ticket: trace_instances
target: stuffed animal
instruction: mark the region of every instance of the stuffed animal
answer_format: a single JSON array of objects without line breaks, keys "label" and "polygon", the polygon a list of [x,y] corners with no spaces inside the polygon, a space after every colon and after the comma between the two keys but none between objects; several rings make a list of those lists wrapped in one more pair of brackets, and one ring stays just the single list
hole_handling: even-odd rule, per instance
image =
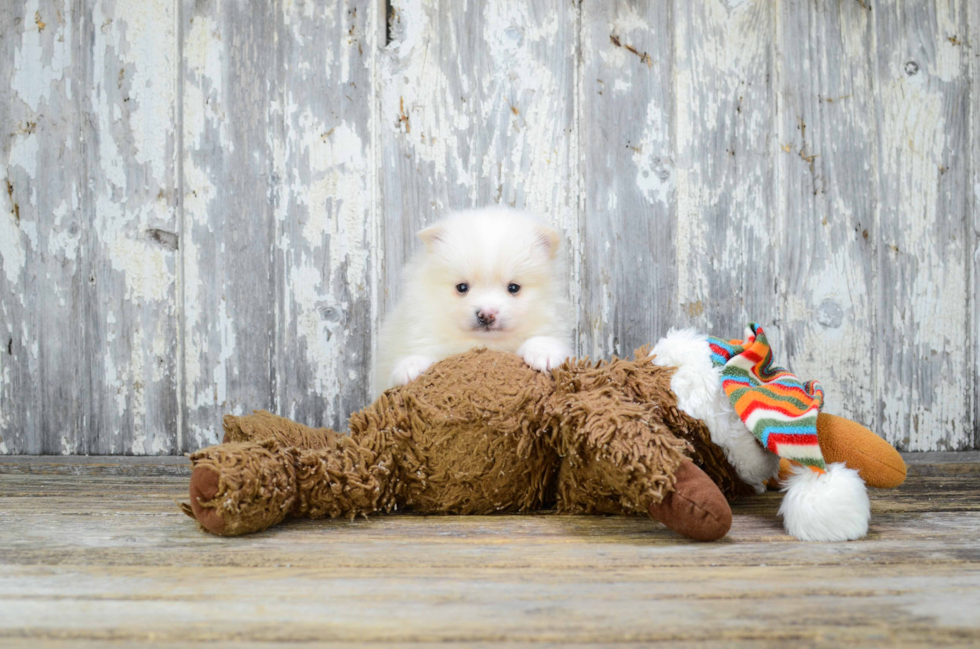
[{"label": "stuffed animal", "polygon": [[[798,395],[797,437],[764,429],[756,439],[758,402],[742,420],[747,393],[771,399],[773,387],[792,389],[793,376],[764,365],[747,392],[740,392],[734,366],[759,352],[756,336],[744,346],[685,331],[671,333],[649,353],[640,349],[633,360],[615,359],[609,362],[569,361],[549,374],[533,371],[514,355],[481,349],[445,359],[405,386],[387,391],[373,404],[350,417],[348,436],[326,429],[312,429],[263,411],[243,417],[225,416],[225,443],[192,454],[191,503],[181,508],[213,534],[234,535],[262,530],[289,517],[348,517],[403,509],[421,513],[482,514],[550,508],[569,513],[648,514],[683,535],[705,542],[723,537],[731,526],[729,500],[759,491],[779,473],[779,454],[809,468],[790,473],[781,510],[788,532],[806,540],[840,540],[864,536],[871,510],[858,470],[884,487],[905,479],[902,458],[885,442],[858,424],[818,412]],[[817,449],[797,450],[812,424]],[[802,392],[815,403],[820,387],[806,383]],[[832,464],[825,470],[825,460],[844,460],[856,469]]]},{"label": "stuffed animal", "polygon": [[670,383],[681,410],[705,423],[713,442],[722,448],[741,479],[760,492],[775,478],[786,494],[779,510],[788,534],[807,541],[843,541],[865,537],[870,517],[870,506],[865,485],[882,488],[898,487],[907,476],[904,461],[893,447],[859,423],[820,412],[824,392],[817,381],[802,382],[787,370],[773,365],[772,351],[762,328],[753,322],[746,328],[744,340],[722,340],[690,330],[673,330],[653,348],[655,364],[677,368]]}]

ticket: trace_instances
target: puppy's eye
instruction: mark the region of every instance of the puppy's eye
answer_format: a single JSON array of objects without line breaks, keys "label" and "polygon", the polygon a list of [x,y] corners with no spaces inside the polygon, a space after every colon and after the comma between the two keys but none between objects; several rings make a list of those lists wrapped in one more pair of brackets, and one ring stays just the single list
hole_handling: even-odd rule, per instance
[{"label": "puppy's eye", "polygon": [[461,283],[456,285],[456,289],[459,294],[464,294],[468,292],[469,288],[468,284],[464,283]]},{"label": "puppy's eye", "polygon": [[521,286],[515,283],[510,283],[507,288],[510,293],[515,295],[520,291],[521,287]]}]

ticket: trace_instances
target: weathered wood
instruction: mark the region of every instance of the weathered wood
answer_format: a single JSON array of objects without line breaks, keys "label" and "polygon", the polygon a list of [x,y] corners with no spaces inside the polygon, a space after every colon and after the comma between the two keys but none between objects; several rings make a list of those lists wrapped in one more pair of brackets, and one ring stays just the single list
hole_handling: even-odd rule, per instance
[{"label": "weathered wood", "polygon": [[[359,646],[387,641],[417,646],[426,642],[596,644],[640,642],[759,643],[938,645],[980,642],[980,550],[975,539],[980,526],[980,469],[960,472],[958,462],[930,464],[929,475],[914,475],[898,490],[872,490],[873,519],[868,539],[849,543],[800,543],[783,534],[776,512],[781,494],[768,493],[736,505],[733,529],[723,542],[702,544],[686,541],[647,518],[538,515],[472,516],[382,516],[354,521],[293,521],[262,534],[225,539],[203,533],[174,507],[173,499],[186,499],[187,477],[159,475],[160,461],[145,464],[146,475],[105,472],[102,460],[92,472],[0,474],[0,642],[51,643],[79,640],[117,645],[220,641],[244,643],[337,641]],[[43,459],[42,464],[82,465],[75,460]],[[126,472],[138,465],[124,461]]]},{"label": "weathered wood", "polygon": [[822,3],[795,1],[780,3],[775,26],[778,55],[775,62],[776,96],[778,121],[771,145],[777,152],[774,248],[779,311],[780,357],[802,377],[820,379],[826,392],[826,403],[829,410],[876,427],[874,368],[876,363],[874,258],[875,224],[875,129],[873,84],[874,38],[870,7],[856,2]]},{"label": "weathered wood", "polygon": [[904,450],[958,450],[980,446],[979,281],[980,94],[977,90],[980,10],[968,0],[634,2],[392,0],[238,2],[13,0],[0,22],[0,453],[177,453],[217,441],[221,414],[267,407],[311,424],[338,426],[368,398],[369,351],[417,229],[455,207],[501,203],[538,211],[564,231],[579,351],[596,357],[627,353],[673,326],[696,326],[735,337],[750,318],[766,324],[780,360],[824,385],[830,410],[863,420]]},{"label": "weathered wood", "polygon": [[371,2],[223,4],[183,3],[185,227],[189,238],[184,254],[185,449],[191,450],[218,440],[221,414],[265,407],[313,425],[344,426],[348,414],[366,403],[373,320],[374,272],[373,138],[371,124],[376,24]]},{"label": "weathered wood", "polygon": [[309,1],[282,4],[278,39],[281,93],[278,106],[271,112],[286,124],[276,151],[281,151],[276,174],[282,184],[277,197],[276,273],[281,279],[277,286],[276,411],[311,425],[345,429],[347,416],[367,404],[377,276],[375,269],[382,252],[378,246],[374,186],[376,158],[372,117],[378,25],[372,2],[352,0],[327,3]]},{"label": "weathered wood", "polygon": [[61,456],[46,455],[42,456],[0,456],[0,474],[22,474],[27,473],[35,475],[51,474],[60,475],[94,476],[109,475],[126,475],[140,477],[163,475],[182,476],[189,477],[191,473],[191,464],[188,458],[180,456]]},{"label": "weathered wood", "polygon": [[277,81],[281,71],[276,44],[278,17],[275,3],[203,3],[181,0],[181,9],[182,209],[182,446],[187,451],[219,441],[221,414],[275,408],[276,331],[277,288],[283,281],[274,260],[277,226],[275,203],[279,186],[276,164],[280,117],[271,110],[282,101]]},{"label": "weathered wood", "polygon": [[678,149],[676,165],[677,217],[676,249],[677,261],[678,324],[696,326],[721,336],[739,337],[748,321],[775,322],[779,312],[774,290],[775,277],[773,244],[774,206],[774,144],[775,102],[771,80],[773,72],[774,3],[762,1],[730,2],[714,1],[675,3],[675,103]]},{"label": "weathered wood", "polygon": [[[973,251],[973,262],[971,268],[972,301],[969,312],[972,319],[972,336],[970,340],[972,345],[974,366],[972,391],[973,405],[972,422],[974,435],[973,448],[980,449],[980,311],[980,241],[980,82],[980,10],[980,4],[973,2],[967,4],[969,9],[968,18],[970,31],[969,42],[970,48],[967,54],[969,62],[971,84],[970,89],[971,109],[970,124],[972,140],[970,163],[972,170],[972,231],[967,231],[967,245],[969,250]],[[971,219],[967,218],[967,226],[971,227]]]},{"label": "weathered wood", "polygon": [[963,217],[971,210],[969,67],[965,43],[968,2],[952,0],[918,4],[877,3],[873,12],[877,64],[875,89],[879,147],[877,159],[877,280],[879,285],[877,315],[876,365],[878,424],[890,442],[904,450],[956,450],[971,447],[974,429],[971,346],[969,278],[975,239],[971,224]]},{"label": "weathered wood", "polygon": [[31,0],[6,4],[2,21],[2,64],[0,68],[2,212],[0,219],[0,250],[4,272],[0,280],[0,307],[4,356],[0,371],[0,453],[166,453],[174,451],[176,429],[177,333],[176,286],[178,237],[175,204],[175,57],[174,4],[169,0],[76,3]]},{"label": "weathered wood", "polygon": [[582,3],[582,67],[578,92],[581,105],[579,123],[583,177],[583,195],[580,333],[580,352],[593,358],[628,355],[641,345],[653,343],[678,322],[675,239],[677,211],[674,154],[676,143],[673,131],[673,85],[674,38],[670,2]]},{"label": "weathered wood", "polygon": [[536,211],[564,232],[571,276],[570,291],[577,301],[578,233],[574,81],[577,46],[577,11],[567,0],[538,0],[518,3],[477,0],[464,5],[445,1],[405,2],[391,2],[390,37],[382,62],[380,83],[381,199],[384,218],[384,292],[381,301],[389,306],[396,300],[402,263],[418,244],[414,233],[450,210],[498,203]]}]

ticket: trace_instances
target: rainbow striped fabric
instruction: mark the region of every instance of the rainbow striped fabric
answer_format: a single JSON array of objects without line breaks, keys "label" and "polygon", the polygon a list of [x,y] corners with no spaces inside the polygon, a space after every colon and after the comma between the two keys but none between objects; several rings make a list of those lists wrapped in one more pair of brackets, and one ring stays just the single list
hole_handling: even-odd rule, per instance
[{"label": "rainbow striped fabric", "polygon": [[733,407],[747,427],[765,448],[781,457],[822,473],[826,467],[818,441],[816,426],[817,415],[823,404],[824,392],[817,381],[802,382],[789,371],[773,365],[772,350],[760,325],[751,322],[745,330],[745,340],[726,341],[709,336],[713,367],[723,367],[721,375],[722,386]]}]

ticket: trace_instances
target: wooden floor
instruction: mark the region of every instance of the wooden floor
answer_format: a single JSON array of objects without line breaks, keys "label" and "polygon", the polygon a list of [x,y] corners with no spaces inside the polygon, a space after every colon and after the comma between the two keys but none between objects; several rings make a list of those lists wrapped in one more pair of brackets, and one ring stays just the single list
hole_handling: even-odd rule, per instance
[{"label": "wooden floor", "polygon": [[910,479],[897,491],[872,491],[873,519],[868,539],[844,544],[802,544],[785,535],[776,516],[780,496],[773,492],[736,506],[734,526],[726,540],[708,545],[685,541],[649,519],[550,516],[430,517],[399,515],[354,521],[296,521],[255,536],[225,539],[203,533],[175,507],[175,499],[186,499],[187,460],[0,458],[0,646],[191,646],[217,641],[244,646],[292,646],[325,641],[337,646],[410,646],[464,644],[471,646],[662,645],[803,647],[849,643],[861,646],[980,645],[980,453],[951,455],[924,454],[910,459]]}]

